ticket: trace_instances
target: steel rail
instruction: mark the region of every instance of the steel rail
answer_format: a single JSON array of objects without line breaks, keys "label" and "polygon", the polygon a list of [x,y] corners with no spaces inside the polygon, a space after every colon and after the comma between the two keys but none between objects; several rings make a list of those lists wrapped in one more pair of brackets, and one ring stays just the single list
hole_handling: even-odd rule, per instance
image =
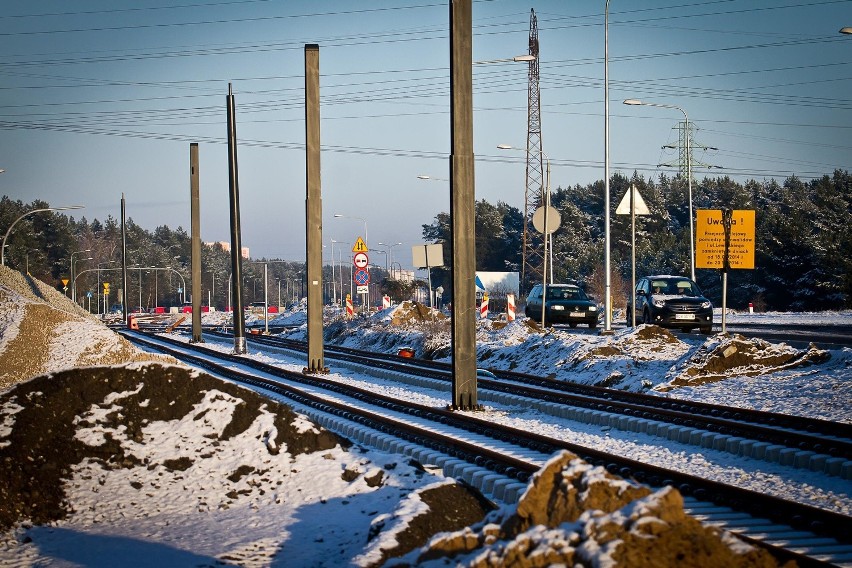
[{"label": "steel rail", "polygon": [[[479,435],[546,454],[566,450],[594,465],[603,466],[610,472],[656,487],[671,485],[677,488],[683,495],[746,513],[761,518],[768,518],[774,523],[812,532],[820,536],[834,538],[851,552],[852,538],[848,531],[850,516],[785,500],[780,498],[616,456],[568,442],[510,428],[473,416],[448,410],[401,402],[397,398],[384,397],[363,389],[358,389],[309,375],[288,371],[244,357],[217,352],[197,344],[189,345],[173,338],[157,337],[152,347],[167,352],[179,359],[190,358],[199,366],[216,369],[216,374],[236,372],[217,365],[211,359],[221,359],[273,375],[331,390],[355,398],[361,398],[383,408],[472,432]],[[473,444],[472,462],[521,480],[527,479],[536,466],[532,464],[505,465],[504,458],[493,454],[485,455],[480,445]],[[398,435],[411,437],[412,441],[422,444],[436,434],[427,430],[399,431]],[[250,379],[267,388],[275,387],[275,381],[255,377]],[[152,343],[137,333],[123,332],[132,341]],[[351,419],[359,419],[359,410],[352,408],[343,412]],[[186,351],[201,352],[203,357],[187,356]],[[327,400],[318,404],[329,405]],[[495,463],[504,464],[495,468]]]},{"label": "steel rail", "polygon": [[[516,384],[479,377],[480,388],[534,398],[539,400],[646,419],[653,419],[727,435],[735,435],[754,440],[827,455],[852,461],[852,425],[789,415],[696,402],[570,383],[521,373],[492,370],[499,378],[514,381]],[[369,353],[359,350],[327,346],[325,354],[328,359],[342,356],[365,365],[429,377],[448,382],[447,375],[451,370],[447,364],[404,358],[391,354]],[[266,345],[304,350],[304,344],[270,336],[251,336],[250,341]]]}]

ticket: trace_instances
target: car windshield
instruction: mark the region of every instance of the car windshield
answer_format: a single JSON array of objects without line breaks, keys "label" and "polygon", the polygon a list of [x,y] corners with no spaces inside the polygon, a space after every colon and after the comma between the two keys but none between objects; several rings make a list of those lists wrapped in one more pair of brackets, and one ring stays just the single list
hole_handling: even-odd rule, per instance
[{"label": "car windshield", "polygon": [[651,283],[651,294],[675,295],[688,296],[700,296],[701,292],[694,283],[687,279],[653,279]]},{"label": "car windshield", "polygon": [[555,287],[547,288],[547,299],[552,300],[568,300],[585,299],[587,298],[583,290],[577,288]]}]

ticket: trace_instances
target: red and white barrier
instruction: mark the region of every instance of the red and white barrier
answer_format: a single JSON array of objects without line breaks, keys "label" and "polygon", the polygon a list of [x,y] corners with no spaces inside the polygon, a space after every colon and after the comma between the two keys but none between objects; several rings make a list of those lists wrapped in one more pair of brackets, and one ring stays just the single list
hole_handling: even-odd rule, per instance
[{"label": "red and white barrier", "polygon": [[515,299],[514,294],[507,294],[507,321],[514,321],[516,318]]},{"label": "red and white barrier", "polygon": [[387,309],[387,308],[391,307],[391,299],[388,295],[384,295],[382,299],[383,303],[383,309]]},{"label": "red and white barrier", "polygon": [[346,296],[346,313],[347,317],[350,317],[354,315],[354,309],[351,297],[348,293]]},{"label": "red and white barrier", "polygon": [[480,314],[482,319],[487,318],[488,314],[488,306],[489,302],[488,295],[484,294],[482,302],[480,306]]}]

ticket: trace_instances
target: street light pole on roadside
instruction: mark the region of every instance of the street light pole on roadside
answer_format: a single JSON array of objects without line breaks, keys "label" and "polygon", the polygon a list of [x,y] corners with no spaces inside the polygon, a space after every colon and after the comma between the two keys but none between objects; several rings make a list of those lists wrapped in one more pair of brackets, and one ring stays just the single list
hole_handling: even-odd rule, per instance
[{"label": "street light pole on roadside", "polygon": [[[389,259],[388,266],[393,266],[393,247],[400,246],[404,243],[399,242],[390,244],[379,242],[377,245],[387,247]],[[387,271],[387,266],[386,269]]]},{"label": "street light pole on roadside", "polygon": [[[337,287],[335,277],[335,266],[334,245],[340,242],[336,240],[331,238],[331,249],[332,277],[332,282],[333,300],[335,307],[337,304]],[[343,294],[342,285],[341,286],[341,298]],[[342,272],[342,266],[341,269]]]},{"label": "street light pole on roadside", "polygon": [[[550,196],[550,173],[551,169],[549,157],[542,149],[540,151],[546,162],[546,173],[545,184],[542,190],[542,196],[544,200],[543,209],[543,244],[544,242],[542,273],[542,312],[541,319],[542,331],[545,331],[546,315],[547,286],[548,278],[548,246],[549,242],[552,256],[552,240],[548,217],[549,210],[551,205]],[[511,150],[515,149],[511,145],[501,144],[496,147],[503,150]],[[552,258],[551,256],[550,275],[551,285],[552,283]]]},{"label": "street light pole on roadside", "polygon": [[[87,253],[91,252],[89,248],[81,251],[72,252],[70,256],[70,278],[72,286],[71,287],[71,297],[72,301],[76,303],[76,289],[75,280],[74,259],[74,255],[79,254]],[[93,257],[87,257],[89,258],[77,260],[89,260]]]},{"label": "street light pole on roadside", "polygon": [[6,241],[13,227],[23,218],[39,212],[56,211],[76,209],[81,209],[85,207],[80,205],[74,205],[76,206],[71,206],[48,208],[42,208],[29,211],[16,218],[8,228],[3,238],[2,245],[0,248],[0,265],[5,265],[5,255]]},{"label": "street light pole on roadside", "polygon": [[608,28],[609,0],[605,2],[605,22],[604,87],[605,124],[604,135],[605,157],[605,169],[604,182],[605,186],[604,207],[605,229],[605,268],[605,285],[604,302],[605,318],[603,334],[608,335],[612,333],[612,307],[611,284],[611,223],[610,204],[611,200],[610,181],[609,105],[608,42]]},{"label": "street light pole on roadside", "polygon": [[[97,274],[98,279],[97,288],[97,292],[99,300],[98,306],[98,314],[101,314],[100,307],[100,299],[103,295],[101,289],[101,265],[108,265],[117,261],[111,259],[110,261],[98,263]],[[107,310],[106,302],[106,298],[104,296],[104,309],[103,313],[105,314]]]},{"label": "street light pole on roadside", "polygon": [[693,198],[691,168],[691,140],[689,120],[687,113],[684,109],[676,105],[647,102],[635,99],[627,99],[622,102],[630,106],[644,106],[674,109],[678,110],[683,113],[685,120],[685,149],[686,157],[689,209],[690,245],[690,256],[691,278],[694,282],[696,278],[695,271],[694,230],[693,207]]}]

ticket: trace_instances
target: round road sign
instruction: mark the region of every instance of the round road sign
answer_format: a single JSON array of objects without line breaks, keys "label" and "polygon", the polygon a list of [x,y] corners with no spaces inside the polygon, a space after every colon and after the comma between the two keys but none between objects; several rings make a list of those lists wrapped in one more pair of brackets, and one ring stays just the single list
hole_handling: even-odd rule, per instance
[{"label": "round road sign", "polygon": [[[547,208],[547,234],[551,234],[559,228],[561,224],[561,214],[553,207],[551,206]],[[536,209],[533,216],[533,225],[539,232],[543,233],[545,232],[544,227],[545,222],[544,219],[545,207],[543,206]]]},{"label": "round road sign", "polygon": [[354,265],[358,268],[366,268],[368,264],[368,257],[366,253],[360,252],[355,254],[353,259]]}]

